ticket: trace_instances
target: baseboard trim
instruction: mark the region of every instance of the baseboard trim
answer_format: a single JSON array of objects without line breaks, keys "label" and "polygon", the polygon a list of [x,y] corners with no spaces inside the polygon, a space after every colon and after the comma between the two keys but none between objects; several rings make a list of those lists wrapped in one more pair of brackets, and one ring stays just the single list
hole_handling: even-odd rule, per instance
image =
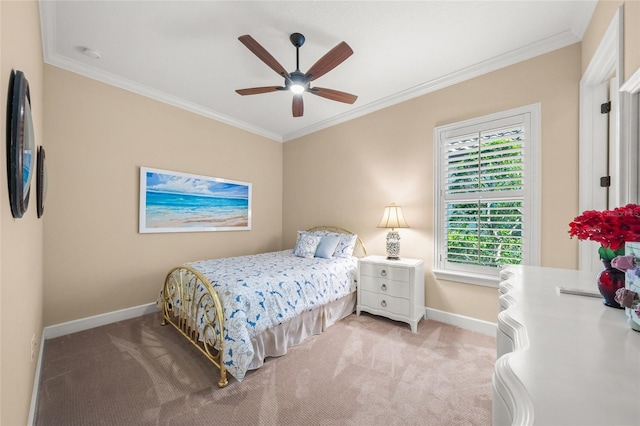
[{"label": "baseboard trim", "polygon": [[37,406],[37,398],[38,394],[41,371],[41,363],[43,356],[44,347],[45,339],[44,333],[42,333],[37,361],[32,391],[32,395],[29,412],[27,424],[29,426],[33,426],[35,418],[35,413]]},{"label": "baseboard trim", "polygon": [[[69,334],[136,317],[156,312],[157,308],[155,302],[106,313],[50,326],[44,328],[40,350],[42,351],[44,340]],[[472,331],[495,337],[497,324],[490,322],[444,311],[432,308],[426,308],[426,318],[457,326]]]},{"label": "baseboard trim", "polygon": [[494,323],[465,316],[431,308],[426,308],[426,314],[428,319],[445,323],[490,336],[496,337],[497,329],[497,323]]},{"label": "baseboard trim", "polygon": [[146,304],[107,313],[80,319],[63,323],[45,327],[43,333],[44,339],[49,339],[85,330],[136,317],[155,312],[158,310],[155,303]]}]

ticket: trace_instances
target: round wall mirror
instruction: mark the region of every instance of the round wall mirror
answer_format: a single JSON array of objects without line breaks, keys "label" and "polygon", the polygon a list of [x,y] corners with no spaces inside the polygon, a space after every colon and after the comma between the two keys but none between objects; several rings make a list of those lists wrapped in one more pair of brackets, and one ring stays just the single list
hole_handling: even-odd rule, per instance
[{"label": "round wall mirror", "polygon": [[22,71],[12,71],[9,83],[9,92],[7,110],[7,164],[10,206],[14,218],[21,218],[28,208],[31,178],[34,173],[35,153],[35,141],[31,111],[29,85]]}]

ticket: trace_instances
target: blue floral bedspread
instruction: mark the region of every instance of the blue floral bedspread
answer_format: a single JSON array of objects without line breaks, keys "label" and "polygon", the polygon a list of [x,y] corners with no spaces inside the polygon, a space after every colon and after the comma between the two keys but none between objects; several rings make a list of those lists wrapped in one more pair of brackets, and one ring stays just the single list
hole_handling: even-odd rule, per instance
[{"label": "blue floral bedspread", "polygon": [[217,292],[223,306],[225,325],[223,362],[229,373],[239,381],[243,379],[254,356],[251,338],[266,330],[293,318],[301,313],[340,299],[356,290],[357,257],[311,258],[304,258],[293,255],[292,250],[281,251],[254,255],[199,261],[186,264],[202,273],[211,283]]}]

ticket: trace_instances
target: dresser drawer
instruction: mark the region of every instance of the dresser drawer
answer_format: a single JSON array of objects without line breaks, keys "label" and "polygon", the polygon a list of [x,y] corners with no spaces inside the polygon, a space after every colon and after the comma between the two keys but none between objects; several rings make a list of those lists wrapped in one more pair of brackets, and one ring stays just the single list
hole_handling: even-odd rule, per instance
[{"label": "dresser drawer", "polygon": [[410,272],[408,268],[395,267],[386,265],[374,264],[364,262],[360,264],[360,274],[371,277],[384,278],[396,281],[400,281],[409,282],[410,276]]},{"label": "dresser drawer", "polygon": [[361,278],[360,284],[363,290],[369,291],[383,295],[388,295],[408,299],[410,298],[410,284],[406,282],[393,281],[385,278],[368,277]]},{"label": "dresser drawer", "polygon": [[361,291],[361,305],[367,306],[362,308],[371,307],[369,308],[386,311],[399,315],[408,316],[410,312],[410,301],[407,299],[394,297],[389,295],[380,294],[367,291]]}]

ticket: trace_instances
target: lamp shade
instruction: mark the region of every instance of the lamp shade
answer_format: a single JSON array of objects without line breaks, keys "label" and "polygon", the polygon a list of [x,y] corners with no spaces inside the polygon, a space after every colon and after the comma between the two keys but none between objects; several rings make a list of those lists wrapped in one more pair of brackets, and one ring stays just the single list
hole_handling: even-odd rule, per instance
[{"label": "lamp shade", "polygon": [[382,219],[377,227],[382,228],[409,228],[409,226],[405,220],[401,210],[401,206],[396,206],[394,202],[391,205],[385,206],[385,208]]}]

